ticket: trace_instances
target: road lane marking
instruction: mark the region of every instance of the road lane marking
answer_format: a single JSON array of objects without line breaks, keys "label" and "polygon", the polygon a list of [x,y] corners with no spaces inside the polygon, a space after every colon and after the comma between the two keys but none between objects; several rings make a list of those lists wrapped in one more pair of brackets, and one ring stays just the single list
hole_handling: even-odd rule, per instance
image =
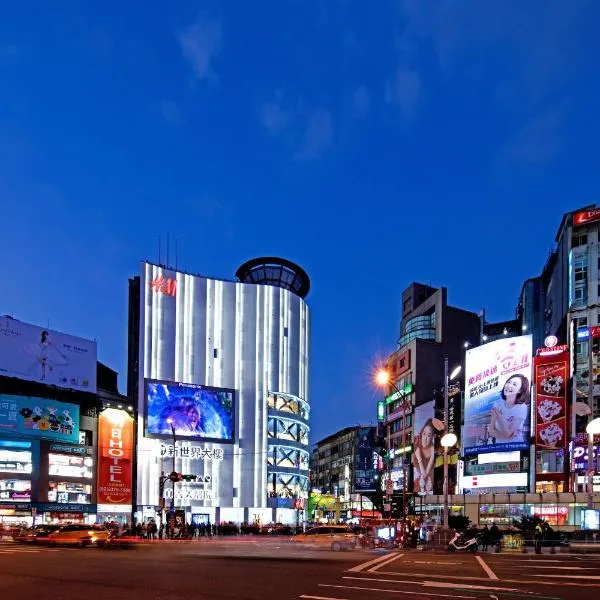
[{"label": "road lane marking", "polygon": [[575,575],[563,574],[559,575],[543,574],[538,575],[534,574],[530,576],[537,577],[557,578],[564,579],[578,579],[593,580],[597,581],[600,580],[600,576],[586,575]]},{"label": "road lane marking", "polygon": [[396,554],[396,555],[392,557],[385,561],[378,563],[372,567],[366,570],[369,572],[374,572],[378,570],[380,568],[387,565],[404,556],[404,554]]},{"label": "road lane marking", "polygon": [[322,596],[304,595],[300,595],[299,598],[307,600],[349,600],[347,599],[342,598],[326,597]]},{"label": "road lane marking", "polygon": [[494,580],[498,580],[498,578],[493,571],[487,564],[480,556],[475,556],[476,559],[479,563],[490,579]]},{"label": "road lane marking", "polygon": [[358,565],[348,570],[351,572],[359,572],[372,566],[379,562],[383,562],[389,559],[393,555],[398,555],[397,551],[396,553],[388,554],[381,556],[366,562]]},{"label": "road lane marking", "polygon": [[452,595],[429,592],[417,591],[397,590],[381,588],[375,588],[355,586],[348,586],[329,584],[318,584],[322,587],[328,587],[346,589],[352,589],[364,591],[373,591],[397,594],[409,595],[442,597],[451,598],[474,599],[477,597],[470,595],[470,596],[451,594]]}]

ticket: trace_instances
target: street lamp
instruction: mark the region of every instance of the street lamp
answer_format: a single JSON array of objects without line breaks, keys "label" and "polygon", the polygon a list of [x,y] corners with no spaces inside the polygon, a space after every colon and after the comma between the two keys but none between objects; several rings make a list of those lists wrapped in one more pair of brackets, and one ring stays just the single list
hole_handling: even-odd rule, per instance
[{"label": "street lamp", "polygon": [[[600,434],[600,418],[596,418],[589,421],[586,427],[586,431],[589,437],[588,452],[588,481],[589,503],[589,508],[593,508],[593,494],[594,490],[593,485],[593,477],[595,472],[594,461],[596,453],[594,436]],[[596,461],[596,470],[597,468],[597,459]]]},{"label": "street lamp", "polygon": [[[448,530],[448,448],[456,445],[457,441],[456,435],[448,432],[449,424],[448,392],[449,385],[460,373],[462,369],[461,365],[456,366],[448,376],[448,358],[444,358],[444,424],[446,433],[442,438],[441,442],[444,449],[444,516],[443,520],[445,529]],[[446,439],[446,444],[443,443]]]},{"label": "street lamp", "polygon": [[[376,374],[375,380],[378,385],[384,388],[390,385],[402,401],[402,466],[403,472],[402,495],[402,537],[406,536],[406,514],[407,510],[406,501],[406,487],[407,483],[406,460],[406,434],[407,430],[406,421],[406,414],[408,403],[404,393],[397,386],[386,369],[379,369]],[[386,425],[388,458],[387,465],[388,481],[392,481],[391,474],[391,457],[390,424],[388,419]]]},{"label": "street lamp", "polygon": [[176,468],[175,464],[176,456],[176,433],[174,425],[173,419],[169,417],[167,421],[171,428],[173,439],[173,446],[172,469],[171,475],[172,487],[172,497],[170,510],[171,514],[174,514],[175,500],[175,492]]},{"label": "street lamp", "polygon": [[443,524],[446,531],[449,527],[449,519],[448,496],[448,448],[454,447],[457,443],[457,436],[453,433],[446,433],[441,439],[441,444],[444,449],[444,478],[443,482],[444,504]]}]

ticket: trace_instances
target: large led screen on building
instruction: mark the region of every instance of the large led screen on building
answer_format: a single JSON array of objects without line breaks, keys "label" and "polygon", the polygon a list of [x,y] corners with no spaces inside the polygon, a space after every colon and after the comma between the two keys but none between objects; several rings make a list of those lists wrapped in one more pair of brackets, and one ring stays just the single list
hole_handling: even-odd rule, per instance
[{"label": "large led screen on building", "polygon": [[79,442],[79,409],[78,405],[35,397],[0,394],[0,433],[18,434],[75,443]]},{"label": "large led screen on building", "polygon": [[532,335],[502,339],[470,350],[466,354],[465,390],[463,440],[463,451],[465,455],[490,452],[525,450],[529,448],[530,440],[531,387],[532,373]]},{"label": "large led screen on building", "polygon": [[178,438],[202,439],[221,442],[233,442],[234,434],[234,390],[208,387],[199,385],[150,380],[146,380],[146,434],[150,436],[171,436],[173,427]]},{"label": "large led screen on building", "polygon": [[49,385],[96,393],[97,350],[96,342],[28,324],[9,317],[0,317],[0,375],[38,382]]}]

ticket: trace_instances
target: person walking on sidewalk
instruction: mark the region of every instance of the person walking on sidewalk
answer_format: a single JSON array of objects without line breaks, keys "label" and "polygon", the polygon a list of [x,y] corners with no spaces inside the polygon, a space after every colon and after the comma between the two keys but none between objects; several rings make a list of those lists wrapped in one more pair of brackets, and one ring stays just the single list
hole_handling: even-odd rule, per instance
[{"label": "person walking on sidewalk", "polygon": [[487,525],[485,525],[484,529],[483,529],[481,538],[482,546],[482,550],[485,552],[489,551],[488,550],[489,545],[490,541],[490,531]]},{"label": "person walking on sidewalk", "polygon": [[534,532],[535,554],[541,554],[542,550],[543,528],[541,523],[538,523],[535,528]]}]

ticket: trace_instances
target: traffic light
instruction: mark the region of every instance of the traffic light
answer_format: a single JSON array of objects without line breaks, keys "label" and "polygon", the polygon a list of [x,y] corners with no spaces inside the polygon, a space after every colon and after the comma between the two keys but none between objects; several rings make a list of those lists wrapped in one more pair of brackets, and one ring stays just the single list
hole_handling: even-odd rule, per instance
[{"label": "traffic light", "polygon": [[196,475],[190,474],[185,474],[180,476],[183,481],[196,481],[197,477]]}]

